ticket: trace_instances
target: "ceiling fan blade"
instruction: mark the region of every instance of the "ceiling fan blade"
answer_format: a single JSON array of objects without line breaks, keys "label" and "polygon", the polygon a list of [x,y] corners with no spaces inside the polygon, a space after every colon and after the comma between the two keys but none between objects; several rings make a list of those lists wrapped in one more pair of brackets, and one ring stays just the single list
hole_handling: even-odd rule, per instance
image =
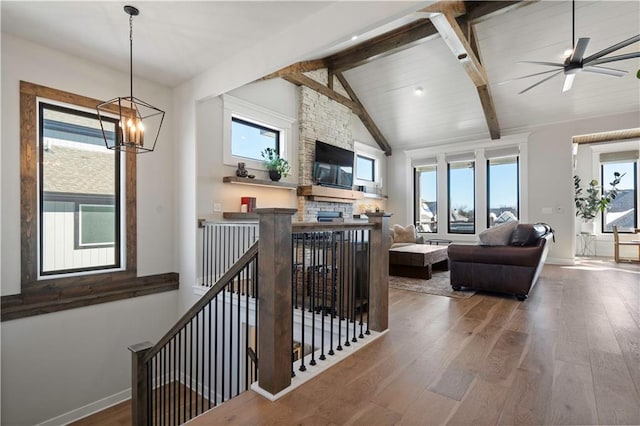
[{"label": "ceiling fan blade", "polygon": [[518,94],[522,94],[537,86],[562,73],[563,73],[563,70],[559,70],[550,76],[545,78],[530,86],[518,93]]},{"label": "ceiling fan blade", "polygon": [[551,66],[560,67],[564,67],[564,64],[558,63],[549,62],[539,61],[520,61],[517,63],[527,63],[540,65]]},{"label": "ceiling fan blade", "polygon": [[629,59],[636,58],[640,57],[640,52],[631,53],[604,58],[596,59],[588,62],[584,61],[583,66],[588,66],[601,64],[611,62]]},{"label": "ceiling fan blade", "polygon": [[640,41],[640,34],[637,35],[597,52],[583,60],[583,64],[587,64],[592,61],[613,52],[629,45],[636,42]]},{"label": "ceiling fan blade", "polygon": [[577,43],[570,58],[570,63],[575,64],[579,64],[582,60],[587,47],[590,40],[590,38],[579,38]]},{"label": "ceiling fan blade", "polygon": [[563,93],[569,91],[572,87],[575,78],[575,74],[567,74],[565,77],[565,79],[562,91]]},{"label": "ceiling fan blade", "polygon": [[604,67],[592,66],[583,67],[583,71],[587,72],[596,73],[613,76],[618,77],[622,77],[629,72],[628,71]]},{"label": "ceiling fan blade", "polygon": [[547,70],[549,71],[545,71],[522,76],[508,80],[507,80],[497,83],[497,85],[501,85],[509,83],[515,81],[535,76],[540,75],[546,74],[554,72],[557,72],[557,70]]}]

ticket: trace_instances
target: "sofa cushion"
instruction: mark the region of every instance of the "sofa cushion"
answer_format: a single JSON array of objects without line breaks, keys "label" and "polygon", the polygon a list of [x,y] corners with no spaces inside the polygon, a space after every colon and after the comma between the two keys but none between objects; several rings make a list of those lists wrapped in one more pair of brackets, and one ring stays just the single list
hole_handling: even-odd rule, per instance
[{"label": "sofa cushion", "polygon": [[539,223],[534,225],[530,224],[518,224],[518,225],[511,235],[509,245],[514,246],[532,246],[537,244],[538,240],[546,234],[550,228],[545,224]]},{"label": "sofa cushion", "polygon": [[518,225],[518,221],[509,221],[481,232],[478,237],[480,245],[491,246],[505,246],[509,245],[511,234]]},{"label": "sofa cushion", "polygon": [[405,227],[399,224],[395,224],[392,229],[393,243],[416,243],[416,234],[415,225],[411,224]]}]

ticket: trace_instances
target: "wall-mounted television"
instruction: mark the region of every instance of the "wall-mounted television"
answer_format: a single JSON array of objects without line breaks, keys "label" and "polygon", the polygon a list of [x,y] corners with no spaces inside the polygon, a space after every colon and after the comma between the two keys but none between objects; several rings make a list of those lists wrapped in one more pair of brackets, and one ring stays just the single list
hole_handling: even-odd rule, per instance
[{"label": "wall-mounted television", "polygon": [[314,184],[339,188],[352,189],[353,183],[353,169],[354,155],[353,151],[342,148],[319,141],[316,141],[315,150],[315,158],[313,170],[313,180]]}]

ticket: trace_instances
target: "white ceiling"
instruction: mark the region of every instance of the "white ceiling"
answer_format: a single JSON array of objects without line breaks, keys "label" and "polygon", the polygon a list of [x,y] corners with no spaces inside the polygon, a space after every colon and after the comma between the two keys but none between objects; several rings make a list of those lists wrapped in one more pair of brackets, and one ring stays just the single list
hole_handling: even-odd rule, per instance
[{"label": "white ceiling", "polygon": [[[502,133],[541,124],[640,110],[640,81],[634,77],[640,63],[636,58],[607,65],[629,71],[629,75],[619,78],[583,73],[579,74],[570,93],[561,93],[563,79],[558,77],[520,96],[516,93],[537,81],[535,77],[503,85],[497,84],[523,75],[547,70],[540,66],[517,63],[523,60],[561,61],[562,52],[571,45],[571,1],[542,1],[508,10],[486,19],[476,25],[481,57],[487,72]],[[357,9],[349,2],[297,2],[261,1],[209,2],[144,1],[135,3],[142,15],[134,18],[134,73],[173,87],[280,33],[298,22],[331,6],[352,5],[342,20],[349,19],[355,32],[371,36],[414,19],[411,15],[391,17],[379,30],[358,27]],[[393,149],[419,147],[453,139],[488,137],[487,127],[475,87],[440,37],[436,35],[410,48],[347,71],[345,76]],[[124,71],[128,71],[128,17],[121,9],[128,2],[55,2],[1,1],[2,31]],[[576,8],[576,37],[592,37],[586,55],[640,33],[640,1],[578,1]],[[352,42],[336,37],[336,42],[322,51],[309,52],[307,59],[316,58],[346,47]],[[413,90],[418,86],[424,88],[424,95],[416,97]],[[639,51],[637,43],[618,53]],[[361,3],[362,7],[375,7],[375,3]],[[327,31],[331,31],[332,22],[326,22]]]},{"label": "white ceiling", "polygon": [[282,31],[289,26],[333,3],[325,1],[294,2],[170,1],[101,2],[85,1],[60,2],[56,1],[2,1],[2,31],[52,48],[124,71],[129,70],[129,16],[122,10],[125,4],[134,4],[141,12],[133,20],[134,74],[173,87],[216,65],[234,55]]},{"label": "white ceiling", "polygon": [[[571,1],[543,1],[517,7],[487,18],[475,26],[481,58],[487,73],[502,132],[543,124],[640,110],[640,81],[634,75],[640,68],[639,59],[616,62],[604,65],[630,72],[624,78],[617,78],[587,73],[578,74],[571,92],[562,93],[563,77],[559,76],[521,95],[516,94],[545,76],[531,78],[506,84],[497,84],[517,77],[551,69],[543,66],[517,63],[524,60],[563,62],[562,54],[571,44]],[[476,88],[440,36],[435,36],[414,47],[374,61],[346,72],[345,76],[374,120],[393,148],[410,148],[438,144],[445,140],[469,139],[489,136]],[[604,1],[586,2],[578,1],[576,8],[576,37],[592,37],[585,56],[640,33],[640,1],[608,2]],[[640,50],[637,43],[615,54],[627,53]],[[419,86],[425,90],[422,96],[414,96],[414,89]]]}]

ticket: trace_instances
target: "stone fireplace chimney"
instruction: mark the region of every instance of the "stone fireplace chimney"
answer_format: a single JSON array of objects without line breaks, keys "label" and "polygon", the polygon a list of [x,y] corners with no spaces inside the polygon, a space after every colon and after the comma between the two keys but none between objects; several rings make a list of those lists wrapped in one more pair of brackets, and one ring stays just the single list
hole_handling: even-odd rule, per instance
[{"label": "stone fireplace chimney", "polygon": [[[299,185],[312,185],[313,166],[315,155],[315,144],[317,140],[353,151],[354,146],[351,126],[351,111],[348,107],[336,102],[317,92],[304,86],[300,86],[299,125]],[[353,202],[335,202],[313,201],[302,196],[298,196],[298,221],[315,221],[318,211],[327,211],[342,212],[342,216],[346,219],[352,218],[353,212]],[[327,73],[325,69],[306,74],[312,78],[323,83],[327,81]]]}]

